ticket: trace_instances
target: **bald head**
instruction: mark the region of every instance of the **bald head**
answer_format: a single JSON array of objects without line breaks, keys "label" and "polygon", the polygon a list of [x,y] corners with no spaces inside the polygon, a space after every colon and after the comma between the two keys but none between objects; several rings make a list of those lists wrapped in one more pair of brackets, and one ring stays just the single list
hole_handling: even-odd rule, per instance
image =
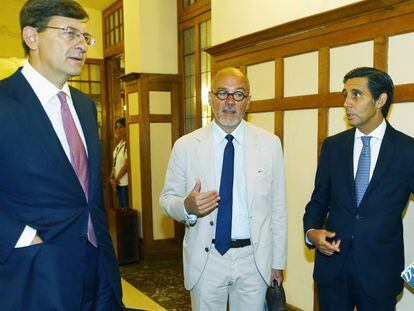
[{"label": "bald head", "polygon": [[223,77],[234,77],[238,79],[244,84],[244,87],[248,95],[250,91],[250,87],[249,82],[246,76],[238,69],[234,67],[227,67],[218,71],[214,76],[212,82],[212,90],[217,90],[218,86],[217,82]]},{"label": "bald head", "polygon": [[217,72],[212,81],[212,89],[209,95],[209,101],[215,116],[216,124],[220,127],[227,133],[231,133],[240,123],[250,103],[249,89],[250,89],[248,80],[242,72],[236,68],[228,67]]}]

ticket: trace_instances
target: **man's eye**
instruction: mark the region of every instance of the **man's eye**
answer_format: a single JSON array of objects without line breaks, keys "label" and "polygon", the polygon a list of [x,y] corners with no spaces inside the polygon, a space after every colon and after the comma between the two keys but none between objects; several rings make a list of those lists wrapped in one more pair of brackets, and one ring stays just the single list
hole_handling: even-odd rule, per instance
[{"label": "man's eye", "polygon": [[72,38],[76,37],[75,36],[75,32],[72,31],[68,31],[66,32],[67,36],[68,36]]}]

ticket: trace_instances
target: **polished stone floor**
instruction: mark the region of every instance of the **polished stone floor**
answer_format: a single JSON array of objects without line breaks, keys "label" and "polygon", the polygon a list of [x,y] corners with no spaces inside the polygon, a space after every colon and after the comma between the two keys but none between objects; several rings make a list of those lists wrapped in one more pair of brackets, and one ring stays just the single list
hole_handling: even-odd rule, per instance
[{"label": "polished stone floor", "polygon": [[183,278],[182,259],[180,258],[173,259],[152,261],[143,261],[133,264],[120,266],[122,278],[128,282],[164,308],[171,311],[187,311],[191,310],[191,305],[189,292],[184,289]]}]

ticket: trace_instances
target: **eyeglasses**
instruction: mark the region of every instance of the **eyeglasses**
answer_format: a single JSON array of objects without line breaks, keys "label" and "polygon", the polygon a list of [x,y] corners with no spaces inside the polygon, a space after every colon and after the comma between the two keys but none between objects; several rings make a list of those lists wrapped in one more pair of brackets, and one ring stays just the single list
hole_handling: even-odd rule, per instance
[{"label": "eyeglasses", "polygon": [[226,90],[220,90],[215,93],[213,91],[213,93],[217,98],[221,100],[225,100],[231,95],[235,101],[241,101],[249,95],[245,95],[242,91],[236,91],[232,93],[231,93]]},{"label": "eyeglasses", "polygon": [[77,29],[70,26],[68,26],[65,28],[60,27],[46,26],[45,28],[57,29],[63,31],[63,37],[66,41],[71,42],[76,42],[80,41],[82,36],[85,40],[86,44],[90,47],[92,47],[96,41],[96,38],[90,34],[86,32],[82,33]]}]

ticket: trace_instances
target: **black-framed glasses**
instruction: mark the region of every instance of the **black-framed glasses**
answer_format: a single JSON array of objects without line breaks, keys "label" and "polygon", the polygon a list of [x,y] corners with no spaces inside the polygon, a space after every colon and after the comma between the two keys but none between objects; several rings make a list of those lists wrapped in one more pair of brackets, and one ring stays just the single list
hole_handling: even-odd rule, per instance
[{"label": "black-framed glasses", "polygon": [[225,100],[231,95],[235,101],[241,101],[249,95],[245,95],[242,91],[236,91],[232,93],[227,91],[228,90],[218,90],[217,92],[213,93],[217,98],[221,100]]},{"label": "black-framed glasses", "polygon": [[96,41],[96,38],[90,34],[86,32],[82,33],[77,29],[70,26],[68,26],[65,28],[61,27],[47,26],[45,28],[57,29],[63,31],[63,37],[66,41],[71,42],[76,42],[80,41],[82,36],[85,40],[86,44],[90,47],[92,47]]}]

